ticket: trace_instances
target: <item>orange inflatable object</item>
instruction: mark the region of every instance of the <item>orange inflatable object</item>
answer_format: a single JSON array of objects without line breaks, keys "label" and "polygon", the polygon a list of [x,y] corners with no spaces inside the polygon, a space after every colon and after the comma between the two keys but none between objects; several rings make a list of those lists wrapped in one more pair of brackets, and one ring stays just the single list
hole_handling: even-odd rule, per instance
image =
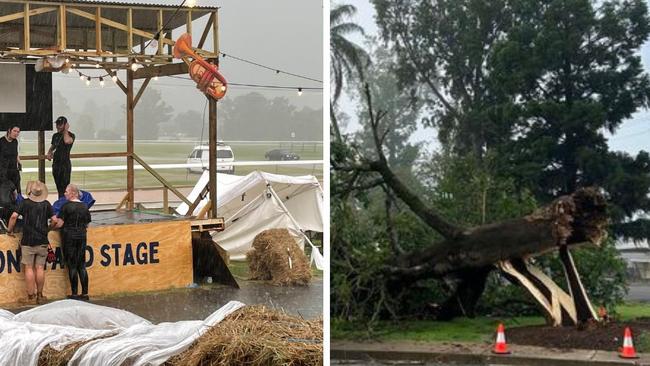
[{"label": "orange inflatable object", "polygon": [[191,77],[197,84],[197,88],[210,97],[218,100],[225,96],[227,88],[227,81],[219,72],[217,66],[210,63],[194,52],[191,47],[191,34],[185,33],[176,40],[173,50],[174,58],[182,58],[191,57],[195,60],[189,63],[189,73]]}]

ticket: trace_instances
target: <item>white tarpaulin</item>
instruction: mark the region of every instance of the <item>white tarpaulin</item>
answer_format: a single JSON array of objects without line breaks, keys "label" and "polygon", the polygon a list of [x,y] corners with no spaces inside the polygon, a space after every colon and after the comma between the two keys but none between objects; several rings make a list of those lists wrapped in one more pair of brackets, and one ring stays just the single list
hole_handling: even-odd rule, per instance
[{"label": "white tarpaulin", "polygon": [[[323,270],[324,262],[322,255],[304,235],[305,230],[323,232],[323,194],[317,179],[312,176],[292,177],[255,171],[245,176],[217,174],[217,187],[218,215],[225,218],[225,231],[214,233],[212,238],[229,253],[231,260],[243,260],[247,251],[251,248],[254,237],[266,229],[287,228],[295,238],[300,247],[304,247],[305,240],[312,246],[311,260],[319,269]],[[188,197],[189,201],[194,201],[208,184],[209,176],[206,170]],[[175,210],[180,214],[185,214],[189,208],[186,204],[182,204]],[[207,203],[207,196],[193,212],[198,213],[201,207]]]},{"label": "white tarpaulin", "polygon": [[[245,304],[233,300],[213,313],[203,321],[183,321],[171,323],[152,324],[148,321],[127,311],[70,300],[62,300],[32,309],[27,316],[14,315],[7,311],[0,311],[0,365],[36,366],[40,352],[48,345],[59,351],[69,344],[101,337],[107,337],[89,342],[77,350],[68,365],[92,365],[160,365],[172,356],[181,353],[210,328]],[[83,314],[84,319],[78,320],[70,316],[72,313]],[[105,316],[111,317],[110,323],[106,322]],[[38,323],[47,318],[47,324]]]},{"label": "white tarpaulin", "polygon": [[[267,185],[271,186],[273,190],[285,205],[291,214],[303,230],[323,232],[323,217],[322,213],[323,193],[318,180],[313,176],[305,176],[293,177],[256,171],[244,176],[239,176],[217,173],[217,202],[218,214],[227,220],[260,195],[265,194]],[[199,195],[207,185],[209,180],[209,171],[205,171],[188,197],[189,201],[194,202]],[[187,204],[183,203],[176,210],[180,215],[185,215],[189,208]],[[208,197],[204,197],[193,213],[197,214],[208,201]]]}]

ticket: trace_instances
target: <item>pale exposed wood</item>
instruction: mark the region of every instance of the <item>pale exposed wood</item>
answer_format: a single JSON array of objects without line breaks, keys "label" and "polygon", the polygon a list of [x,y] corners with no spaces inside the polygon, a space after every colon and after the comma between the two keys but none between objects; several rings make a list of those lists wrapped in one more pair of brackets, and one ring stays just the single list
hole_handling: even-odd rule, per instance
[{"label": "pale exposed wood", "polygon": [[102,35],[101,8],[97,6],[95,14],[95,48],[98,53],[101,53],[103,48],[102,45]]},{"label": "pale exposed wood", "polygon": [[[115,83],[116,83],[124,93],[127,94],[127,90],[126,88],[119,78],[118,78]],[[112,77],[115,72],[116,77],[117,76],[116,72],[113,70],[109,68],[104,68],[107,73]]]},{"label": "pale exposed wood", "polygon": [[[23,18],[25,17],[25,12],[23,11],[21,12],[15,13],[7,15],[0,16],[0,23],[3,23]],[[45,8],[31,9],[28,12],[28,16],[37,15],[55,11],[58,9],[55,7],[43,7]],[[29,4],[24,4],[27,6]]]},{"label": "pale exposed wood", "polygon": [[166,76],[184,74],[188,74],[188,68],[186,63],[176,63],[174,64],[170,64],[158,66],[152,66],[139,69],[134,73],[134,80],[154,77],[157,76],[159,77]]},{"label": "pale exposed wood", "polygon": [[135,160],[146,170],[156,178],[164,186],[171,191],[179,198],[184,202],[189,205],[192,203],[179,191],[152,168],[143,160],[136,154],[134,153],[130,156]]},{"label": "pale exposed wood", "polygon": [[223,231],[225,227],[225,222],[223,217],[219,217],[212,219],[200,219],[192,220],[191,222],[192,232],[211,231]]},{"label": "pale exposed wood", "polygon": [[25,3],[24,5],[23,30],[23,49],[26,50],[30,50],[31,46],[30,45],[30,24],[29,7],[29,3]]},{"label": "pale exposed wood", "polygon": [[215,13],[212,13],[204,29],[201,37],[199,42],[197,46],[198,49],[202,48],[205,41],[210,30],[211,30],[215,17]]},{"label": "pale exposed wood", "polygon": [[207,193],[208,189],[208,185],[204,186],[200,194],[196,197],[195,201],[190,204],[188,208],[187,212],[185,216],[192,216],[194,211],[198,205],[203,199]]},{"label": "pale exposed wood", "polygon": [[192,35],[192,11],[190,10],[189,9],[186,13],[187,17],[186,18],[186,32],[191,35]]},{"label": "pale exposed wood", "polygon": [[133,108],[135,108],[140,98],[146,89],[151,79],[152,78],[147,78],[143,83],[143,84],[140,88],[133,102]]}]

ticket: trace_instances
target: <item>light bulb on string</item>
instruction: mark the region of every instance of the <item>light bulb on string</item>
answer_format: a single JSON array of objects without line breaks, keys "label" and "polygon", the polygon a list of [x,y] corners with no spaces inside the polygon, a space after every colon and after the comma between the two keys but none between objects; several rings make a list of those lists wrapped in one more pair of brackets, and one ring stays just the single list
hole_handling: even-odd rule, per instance
[{"label": "light bulb on string", "polygon": [[192,8],[196,5],[196,0],[187,0],[186,2],[186,6]]},{"label": "light bulb on string", "polygon": [[301,96],[303,92],[302,89],[303,88],[298,88],[298,96]]},{"label": "light bulb on string", "polygon": [[79,72],[78,72],[80,80],[83,81],[84,80],[84,76]]},{"label": "light bulb on string", "polygon": [[85,82],[88,87],[90,84],[91,79],[92,78],[88,77],[86,78],[86,82]]},{"label": "light bulb on string", "polygon": [[99,64],[95,64],[95,68],[98,68],[96,69],[100,68],[100,65]]},{"label": "light bulb on string", "polygon": [[153,79],[154,81],[158,81],[158,76],[154,76]]},{"label": "light bulb on string", "polygon": [[68,64],[70,61],[70,59],[66,57],[65,59],[65,63]]},{"label": "light bulb on string", "polygon": [[105,85],[103,77],[99,77],[99,83],[101,87],[105,87],[103,86]]},{"label": "light bulb on string", "polygon": [[116,83],[118,79],[115,73],[114,72],[111,78],[114,83]]},{"label": "light bulb on string", "polygon": [[137,62],[133,62],[131,65],[131,69],[134,73],[138,68],[138,66]]}]

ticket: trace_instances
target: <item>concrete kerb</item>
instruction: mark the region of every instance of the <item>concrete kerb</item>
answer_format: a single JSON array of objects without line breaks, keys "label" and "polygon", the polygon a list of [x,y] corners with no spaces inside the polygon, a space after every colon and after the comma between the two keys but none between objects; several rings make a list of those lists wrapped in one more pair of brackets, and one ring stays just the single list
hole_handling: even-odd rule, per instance
[{"label": "concrete kerb", "polygon": [[492,346],[487,344],[468,343],[428,342],[412,342],[404,341],[367,343],[336,341],[331,341],[330,356],[332,360],[367,360],[396,361],[400,360],[455,363],[462,364],[490,364],[539,366],[556,365],[560,366],[609,365],[615,366],[622,365],[645,365],[650,366],[650,357],[643,355],[639,359],[627,360],[619,358],[617,352],[611,352],[591,350],[564,350],[529,346],[509,345],[512,355],[496,355],[491,353]]}]

